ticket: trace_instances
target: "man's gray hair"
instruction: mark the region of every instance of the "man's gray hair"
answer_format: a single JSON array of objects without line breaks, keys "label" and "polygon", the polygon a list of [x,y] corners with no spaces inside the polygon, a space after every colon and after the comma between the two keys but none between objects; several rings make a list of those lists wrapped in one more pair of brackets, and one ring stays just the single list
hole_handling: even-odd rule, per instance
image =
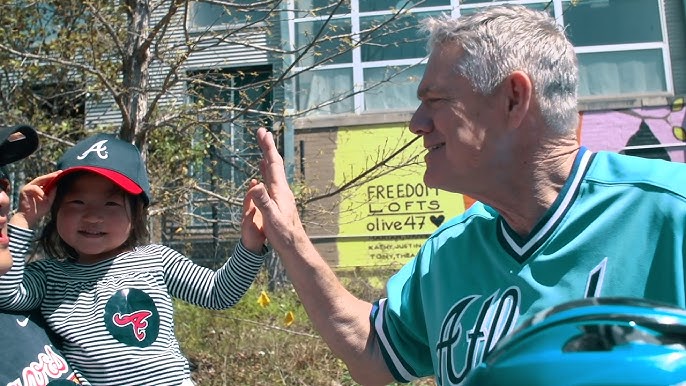
[{"label": "man's gray hair", "polygon": [[543,116],[549,127],[557,133],[569,133],[576,129],[578,122],[577,100],[578,72],[577,58],[572,45],[566,37],[564,31],[549,14],[517,5],[504,5],[485,8],[482,12],[455,18],[448,17],[430,18],[425,21],[424,29],[430,33],[429,43],[430,51],[442,45],[454,43],[463,49],[464,53],[455,65],[456,72],[469,80],[477,92],[488,96],[508,76],[514,71],[520,70],[526,73],[532,79],[534,90]]}]

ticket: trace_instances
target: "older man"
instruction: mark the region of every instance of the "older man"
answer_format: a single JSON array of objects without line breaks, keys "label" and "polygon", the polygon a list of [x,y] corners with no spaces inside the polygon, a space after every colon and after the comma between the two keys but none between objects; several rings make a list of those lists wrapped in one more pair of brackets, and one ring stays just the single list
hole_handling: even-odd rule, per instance
[{"label": "older man", "polygon": [[684,307],[686,298],[684,269],[686,206],[686,165],[632,157],[605,152],[592,153],[577,142],[577,62],[573,47],[550,15],[517,5],[493,6],[473,15],[429,20],[431,54],[417,93],[421,103],[410,122],[410,130],[424,139],[426,169],[423,180],[431,187],[466,194],[478,200],[468,211],[442,225],[422,246],[416,257],[387,282],[387,297],[371,303],[355,298],[341,284],[305,234],[271,134],[260,128],[257,136],[263,152],[263,182],[249,192],[265,217],[265,234],[282,259],[283,264],[312,321],[334,353],[345,361],[354,379],[364,385],[382,385],[396,380],[402,382],[433,375],[438,385],[460,385],[496,342],[533,314],[555,304],[586,297],[611,296],[643,297]]}]

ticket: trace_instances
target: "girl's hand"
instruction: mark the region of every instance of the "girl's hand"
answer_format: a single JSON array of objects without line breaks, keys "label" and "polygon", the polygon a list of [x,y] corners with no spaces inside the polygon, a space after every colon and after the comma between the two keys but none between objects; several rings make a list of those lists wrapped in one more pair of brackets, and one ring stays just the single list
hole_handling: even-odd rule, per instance
[{"label": "girl's hand", "polygon": [[[243,202],[243,216],[241,226],[241,239],[245,247],[252,252],[260,255],[266,239],[263,229],[263,222],[262,213],[257,209],[249,195],[246,195]],[[257,180],[253,179],[250,183],[249,189],[257,185]]]},{"label": "girl's hand", "polygon": [[18,206],[17,210],[10,220],[10,224],[26,228],[33,228],[50,210],[55,196],[56,188],[51,190],[47,195],[43,189],[47,183],[63,171],[56,171],[36,178],[25,185],[20,189]]}]

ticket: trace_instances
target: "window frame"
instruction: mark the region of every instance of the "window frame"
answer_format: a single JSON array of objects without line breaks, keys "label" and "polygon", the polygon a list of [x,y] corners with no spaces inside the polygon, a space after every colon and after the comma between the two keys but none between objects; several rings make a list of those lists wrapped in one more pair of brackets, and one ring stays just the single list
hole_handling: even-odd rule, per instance
[{"label": "window frame", "polygon": [[[196,12],[195,7],[199,4],[223,5],[210,0],[192,0],[187,3],[188,9],[187,15],[188,31],[191,33],[202,33],[208,31],[221,31],[238,28],[249,25],[252,25],[256,27],[263,27],[267,25],[264,21],[250,22],[252,21],[225,22],[220,22],[207,26],[199,26],[194,23],[194,17]],[[271,16],[267,14],[267,19]]]},{"label": "window frame", "polygon": [[[190,172],[197,181],[199,186],[213,191],[212,180],[218,174],[220,179],[231,181],[236,187],[247,180],[236,167],[230,164],[239,164],[248,160],[257,161],[261,155],[258,148],[254,147],[251,151],[245,151],[245,144],[252,141],[252,137],[246,130],[245,121],[252,122],[249,112],[237,119],[235,110],[223,113],[227,121],[221,122],[205,123],[210,131],[229,133],[228,141],[223,144],[229,149],[244,149],[243,153],[225,153],[225,149],[218,149],[218,153],[210,155],[203,159],[199,169],[194,165],[190,165]],[[188,72],[194,77],[209,79],[217,83],[222,83],[230,89],[220,91],[219,96],[214,102],[220,105],[224,102],[238,106],[243,98],[240,94],[239,88],[252,87],[257,91],[261,91],[261,87],[267,87],[266,85],[256,86],[272,77],[274,71],[273,66],[268,64],[239,67],[227,67],[204,69],[195,69]],[[197,197],[204,198],[203,194],[192,192],[189,207],[189,211],[198,216],[215,220],[220,228],[230,227],[242,214],[242,209],[233,205],[227,205],[222,203],[204,202]],[[206,162],[217,161],[223,158],[234,161],[210,170]],[[261,104],[265,106],[273,106],[275,102],[272,89]],[[207,222],[191,217],[191,227],[203,228],[207,226]],[[212,87],[203,85],[197,87],[196,93],[201,94],[212,91]],[[272,118],[266,117],[267,121],[259,126],[269,127],[273,125]],[[239,81],[241,74],[246,74],[251,79]],[[191,96],[190,101],[197,101]],[[186,87],[194,87],[192,84]],[[271,110],[267,108],[259,110]]]},{"label": "window frame", "polygon": [[[364,69],[393,66],[409,66],[421,64],[425,64],[427,58],[417,58],[363,62],[361,55],[362,46],[359,44],[360,18],[364,17],[392,15],[394,11],[390,10],[367,12],[359,12],[359,0],[350,0],[350,13],[343,13],[329,16],[333,19],[349,19],[352,27],[351,32],[351,38],[356,45],[352,50],[352,61],[348,63],[328,64],[322,64],[310,69],[304,66],[294,66],[292,70],[296,74],[303,70],[314,71],[337,68],[351,68],[353,76],[352,92],[353,104],[353,110],[348,113],[358,115],[379,112],[365,110]],[[649,49],[660,49],[663,63],[665,91],[656,90],[641,94],[624,93],[611,95],[607,94],[579,97],[581,104],[590,105],[596,102],[610,101],[608,102],[640,99],[644,98],[653,99],[674,96],[674,83],[670,53],[669,38],[667,32],[667,16],[664,2],[660,0],[651,0],[657,3],[659,12],[661,41],[651,42],[579,46],[574,48],[577,54],[612,52],[626,52]],[[450,0],[450,5],[429,7],[419,7],[410,9],[412,13],[437,12],[450,13],[452,17],[457,17],[465,10],[478,9],[497,4],[518,4],[530,6],[537,4],[551,3],[551,13],[560,25],[564,25],[564,0],[520,0],[498,1],[469,4],[460,4],[461,0]],[[296,24],[304,22],[326,19],[329,15],[318,16],[296,17],[295,8],[296,0],[287,0],[287,26],[289,35],[288,43],[292,49],[295,45],[295,38]],[[299,101],[294,93],[292,101]],[[338,115],[324,113],[323,116]],[[309,117],[318,117],[318,115],[309,115]],[[299,103],[294,104],[300,109]],[[293,94],[297,87],[293,87]]]}]

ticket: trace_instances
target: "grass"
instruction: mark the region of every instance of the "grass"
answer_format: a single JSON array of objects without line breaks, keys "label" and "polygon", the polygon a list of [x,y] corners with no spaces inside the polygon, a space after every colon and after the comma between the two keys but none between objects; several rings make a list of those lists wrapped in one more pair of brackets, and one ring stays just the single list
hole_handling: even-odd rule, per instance
[{"label": "grass", "polygon": [[[357,384],[351,378],[343,362],[333,356],[329,349],[313,328],[295,292],[290,287],[268,294],[270,301],[264,308],[258,301],[260,294],[268,287],[262,278],[258,278],[244,298],[232,309],[220,311],[203,309],[180,301],[175,302],[175,314],[176,332],[184,352],[196,368],[193,372],[193,380],[200,386],[247,385],[352,386]],[[383,283],[393,272],[382,269],[345,271],[338,273],[347,288],[361,298],[372,300],[383,294]],[[411,384],[427,386],[436,384],[430,378]],[[291,311],[294,317],[292,323],[287,323],[286,316]]]}]

